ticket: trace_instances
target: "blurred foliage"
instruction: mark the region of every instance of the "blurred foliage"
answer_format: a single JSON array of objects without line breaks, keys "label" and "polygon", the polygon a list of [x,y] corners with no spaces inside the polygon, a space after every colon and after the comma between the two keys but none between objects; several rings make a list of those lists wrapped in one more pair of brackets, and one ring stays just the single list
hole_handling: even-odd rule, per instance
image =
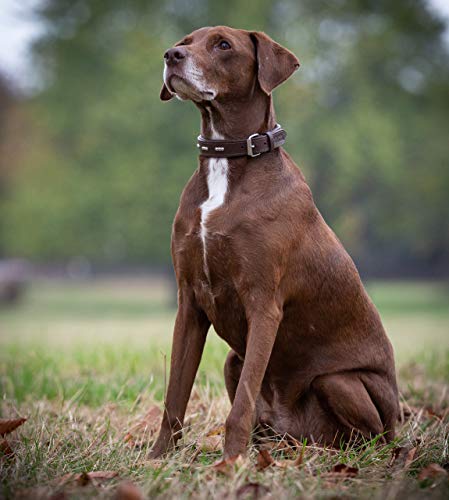
[{"label": "blurred foliage", "polygon": [[308,178],[320,210],[364,270],[376,275],[414,271],[440,273],[449,271],[449,170],[448,166],[449,60],[442,38],[444,26],[423,0],[277,0],[256,0],[217,2],[205,0],[172,0],[165,3],[146,0],[48,0],[37,14],[47,27],[46,34],[34,45],[34,54],[44,80],[42,91],[22,103],[28,118],[26,149],[2,203],[3,222],[0,249],[4,255],[20,255],[46,261],[82,255],[96,262],[166,264],[169,260],[170,227],[182,188],[196,167],[195,139],[199,126],[199,114],[192,104],[159,102],[163,51],[188,32],[204,25],[223,24],[253,30],[263,30],[296,53],[303,66],[275,95],[278,118],[290,135],[286,146]]}]

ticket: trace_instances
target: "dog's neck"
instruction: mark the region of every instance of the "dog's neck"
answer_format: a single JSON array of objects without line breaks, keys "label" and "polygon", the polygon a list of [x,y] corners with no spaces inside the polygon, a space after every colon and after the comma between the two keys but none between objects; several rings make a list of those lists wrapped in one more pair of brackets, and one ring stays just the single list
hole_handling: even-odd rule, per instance
[{"label": "dog's neck", "polygon": [[222,103],[216,100],[202,103],[198,106],[200,110],[202,118],[201,125],[201,134],[205,139],[211,139],[242,140],[255,133],[262,133],[273,129],[276,125],[276,120],[271,95],[267,95],[260,91],[253,94],[252,98],[244,101],[239,101]]}]

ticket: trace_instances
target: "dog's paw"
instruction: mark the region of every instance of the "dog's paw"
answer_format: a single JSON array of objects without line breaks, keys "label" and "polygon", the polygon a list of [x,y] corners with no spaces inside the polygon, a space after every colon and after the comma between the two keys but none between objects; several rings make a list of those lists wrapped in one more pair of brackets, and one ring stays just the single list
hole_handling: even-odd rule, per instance
[{"label": "dog's paw", "polygon": [[238,455],[233,457],[224,458],[216,462],[212,465],[212,469],[217,472],[227,475],[232,475],[233,471],[234,472],[240,468],[245,465],[245,459],[242,455]]}]

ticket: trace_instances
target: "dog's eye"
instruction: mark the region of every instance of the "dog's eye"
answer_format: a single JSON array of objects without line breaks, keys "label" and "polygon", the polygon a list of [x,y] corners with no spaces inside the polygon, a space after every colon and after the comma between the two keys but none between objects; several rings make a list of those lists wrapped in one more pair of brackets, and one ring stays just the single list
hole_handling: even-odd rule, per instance
[{"label": "dog's eye", "polygon": [[192,43],[192,39],[190,38],[185,38],[176,44],[176,46],[183,46],[190,45]]},{"label": "dog's eye", "polygon": [[223,50],[227,50],[231,49],[231,47],[230,43],[224,40],[223,40],[219,42],[218,47],[219,49]]}]

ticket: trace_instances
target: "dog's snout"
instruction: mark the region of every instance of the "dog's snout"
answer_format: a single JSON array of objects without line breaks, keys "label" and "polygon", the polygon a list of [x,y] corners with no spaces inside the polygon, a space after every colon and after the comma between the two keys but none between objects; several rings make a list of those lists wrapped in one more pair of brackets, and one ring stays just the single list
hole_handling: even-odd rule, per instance
[{"label": "dog's snout", "polygon": [[174,47],[166,51],[164,55],[164,59],[167,65],[173,65],[177,64],[182,60],[185,58],[185,52],[182,48],[178,47]]}]

